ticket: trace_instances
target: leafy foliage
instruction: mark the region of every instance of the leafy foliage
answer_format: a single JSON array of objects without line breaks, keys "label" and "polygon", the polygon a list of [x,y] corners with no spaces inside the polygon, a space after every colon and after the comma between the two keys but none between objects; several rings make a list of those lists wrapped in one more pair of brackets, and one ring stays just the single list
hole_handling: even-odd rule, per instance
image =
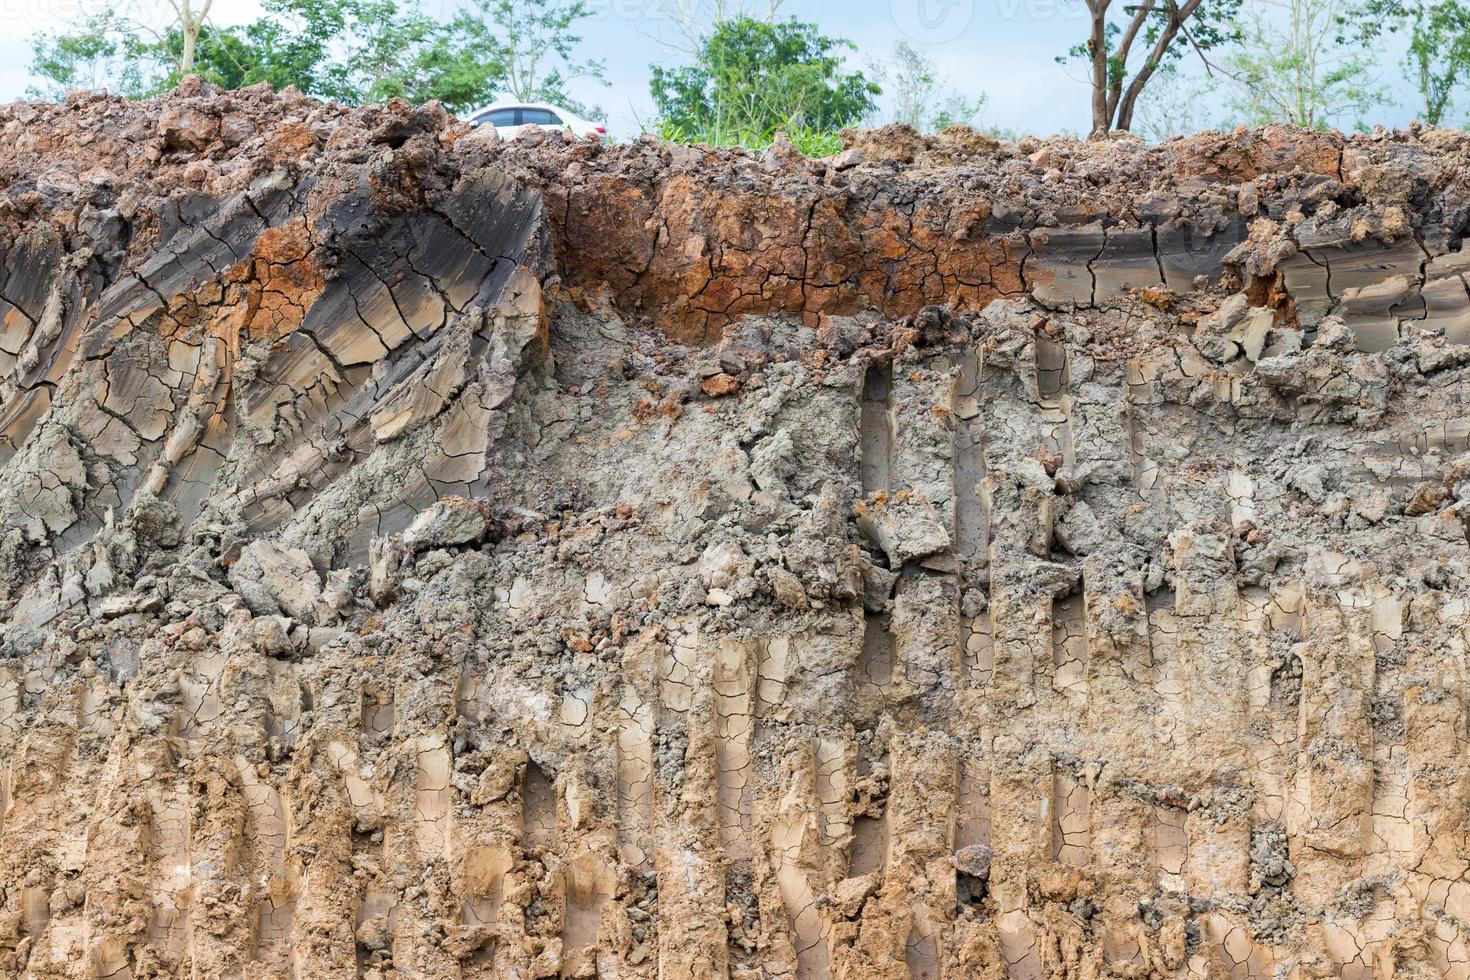
[{"label": "leafy foliage", "polygon": [[834,131],[851,124],[871,110],[881,89],[859,71],[845,72],[842,54],[852,43],[822,35],[814,24],[791,21],[771,23],[741,17],[721,24],[705,39],[694,65],[671,69],[654,65],[650,89],[662,123],[681,132],[763,134],[779,128]]},{"label": "leafy foliage", "polygon": [[1280,123],[1323,130],[1347,115],[1355,117],[1385,99],[1371,81],[1372,60],[1361,51],[1344,49],[1334,44],[1332,29],[1342,11],[1337,0],[1279,0],[1279,16],[1269,19],[1257,14],[1245,29],[1239,49],[1224,60],[1225,70],[1237,82],[1238,92],[1228,103],[1249,125]]},{"label": "leafy foliage", "polygon": [[60,35],[42,34],[32,39],[33,59],[29,70],[43,83],[29,88],[31,96],[59,98],[74,88],[98,88],[112,71],[119,49],[119,43],[112,13],[103,13],[89,18],[70,34]]},{"label": "leafy foliage", "polygon": [[935,72],[926,58],[907,41],[901,40],[895,43],[892,57],[886,66],[884,82],[892,81],[893,121],[909,125],[918,130],[942,130],[952,125],[970,124],[986,104],[988,98],[983,92],[973,100],[948,89],[945,80]]},{"label": "leafy foliage", "polygon": [[557,104],[587,118],[603,118],[601,109],[581,105],[566,90],[567,83],[578,78],[590,78],[605,84],[605,62],[597,60],[578,61],[573,54],[582,39],[575,31],[576,22],[592,15],[583,0],[557,0],[534,2],[523,0],[480,0],[493,28],[492,36],[500,39],[498,52],[506,74],[504,87],[516,100]]},{"label": "leafy foliage", "polygon": [[1340,43],[1378,44],[1385,33],[1405,32],[1409,42],[1402,64],[1406,75],[1421,96],[1424,114],[1422,121],[1431,126],[1440,126],[1452,104],[1454,93],[1470,73],[1470,7],[1462,0],[1363,0],[1338,18]]},{"label": "leafy foliage", "polygon": [[580,40],[571,27],[589,14],[582,0],[480,0],[446,20],[433,19],[408,0],[262,0],[264,15],[248,25],[219,28],[207,23],[200,27],[190,59],[182,57],[186,34],[178,22],[159,30],[139,20],[111,13],[89,19],[67,33],[39,35],[33,42],[32,72],[43,83],[31,92],[57,99],[73,89],[107,87],[133,97],[153,96],[176,85],[185,69],[227,89],[265,82],[279,89],[291,85],[311,95],[357,105],[401,96],[417,102],[438,99],[457,111],[485,104],[499,91],[510,91],[516,98],[568,103],[565,82],[579,76],[603,77],[600,62],[575,62],[573,52]]},{"label": "leafy foliage", "polygon": [[[312,92],[350,104],[380,102],[397,96],[420,102],[437,98],[451,108],[464,109],[484,102],[503,77],[503,65],[497,57],[497,47],[483,21],[469,13],[460,13],[447,23],[420,13],[416,4],[405,10],[394,0],[331,0],[321,9],[320,0],[285,0],[300,18],[324,37],[336,26],[345,42],[343,57],[326,60],[317,71]],[[323,53],[332,51],[330,41]]]}]

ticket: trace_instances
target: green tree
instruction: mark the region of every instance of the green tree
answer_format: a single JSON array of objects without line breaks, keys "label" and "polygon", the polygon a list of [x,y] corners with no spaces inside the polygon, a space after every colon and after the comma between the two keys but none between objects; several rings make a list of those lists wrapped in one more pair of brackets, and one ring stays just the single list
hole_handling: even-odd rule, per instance
[{"label": "green tree", "polygon": [[907,41],[900,40],[894,44],[893,55],[885,67],[884,84],[889,85],[893,101],[892,120],[920,130],[942,130],[951,125],[970,124],[988,101],[984,92],[972,100],[949,89],[945,79],[934,71],[927,59]]},{"label": "green tree", "polygon": [[[342,54],[319,70],[313,93],[351,104],[375,103],[399,96],[418,103],[437,98],[451,109],[464,110],[485,102],[503,78],[505,70],[486,25],[478,18],[463,12],[444,22],[419,12],[416,4],[405,9],[395,0],[332,0],[341,7],[344,41]],[[302,16],[321,17],[311,0],[291,0]]]},{"label": "green tree", "polygon": [[653,66],[650,89],[664,127],[692,134],[731,132],[766,134],[778,127],[797,126],[826,132],[850,125],[872,109],[882,89],[859,71],[845,72],[843,52],[854,47],[850,42],[822,35],[814,24],[791,21],[769,23],[744,17],[720,24],[703,41],[695,65],[671,69]]},{"label": "green tree", "polygon": [[1362,0],[1339,18],[1339,44],[1375,44],[1386,33],[1405,32],[1409,42],[1402,64],[1405,74],[1418,91],[1422,101],[1424,123],[1439,127],[1452,104],[1455,92],[1470,73],[1470,6],[1462,0]]},{"label": "green tree", "polygon": [[280,90],[290,85],[313,95],[326,95],[329,77],[340,59],[334,57],[333,44],[348,39],[360,5],[337,0],[263,0],[265,16],[239,29],[210,36],[202,46],[200,73],[209,80],[229,89],[265,82]]},{"label": "green tree", "polygon": [[1385,100],[1372,83],[1372,59],[1361,50],[1336,45],[1333,30],[1343,12],[1338,0],[1260,0],[1268,9],[1275,8],[1276,16],[1266,18],[1259,10],[1243,30],[1239,48],[1223,60],[1224,73],[1237,83],[1237,92],[1227,103],[1245,122],[1259,125],[1276,123],[1323,130],[1345,116],[1356,116]]},{"label": "green tree", "polygon": [[126,0],[107,12],[89,17],[69,32],[39,34],[32,39],[33,58],[31,71],[43,84],[29,89],[32,94],[58,97],[75,88],[110,84],[129,94],[144,94],[160,79],[175,79],[196,71],[201,39],[213,32],[208,18],[214,0],[168,0],[168,15],[161,24],[146,15],[153,11],[135,0]]},{"label": "green tree", "polygon": [[654,8],[660,20],[672,27],[673,37],[655,37],[673,51],[692,58],[697,57],[708,34],[714,29],[727,22],[747,17],[768,22],[775,21],[783,0],[655,0]]},{"label": "green tree", "polygon": [[1088,37],[1056,60],[1063,63],[1079,59],[1088,65],[1091,90],[1092,133],[1097,134],[1132,129],[1137,103],[1149,82],[1163,69],[1177,62],[1189,47],[1202,54],[1239,39],[1236,20],[1242,0],[1084,0],[1089,16]]},{"label": "green tree", "polygon": [[312,95],[356,105],[401,96],[418,102],[439,99],[452,109],[466,109],[487,102],[504,80],[504,46],[484,17],[463,11],[448,21],[439,21],[395,0],[263,0],[264,16],[247,25],[221,29],[203,20],[210,6],[190,7],[187,0],[177,0],[176,15],[167,25],[152,25],[134,17],[111,15],[91,19],[72,31],[36,37],[31,71],[45,84],[36,93],[57,97],[74,88],[105,86],[134,97],[155,95],[176,85],[184,74],[193,73],[229,89],[266,81],[279,89],[291,84]]},{"label": "green tree", "polygon": [[600,108],[584,106],[571,97],[566,88],[570,81],[580,78],[592,79],[605,85],[605,62],[596,59],[578,60],[574,51],[583,39],[575,31],[576,23],[592,15],[582,0],[479,0],[482,17],[488,18],[489,35],[497,39],[499,59],[505,70],[503,89],[519,101],[553,103],[590,118],[603,118]]},{"label": "green tree", "polygon": [[31,40],[33,57],[30,70],[40,83],[27,88],[31,97],[59,99],[74,89],[100,87],[115,70],[115,61],[119,50],[118,35],[111,12],[89,18],[69,34],[39,34]]}]

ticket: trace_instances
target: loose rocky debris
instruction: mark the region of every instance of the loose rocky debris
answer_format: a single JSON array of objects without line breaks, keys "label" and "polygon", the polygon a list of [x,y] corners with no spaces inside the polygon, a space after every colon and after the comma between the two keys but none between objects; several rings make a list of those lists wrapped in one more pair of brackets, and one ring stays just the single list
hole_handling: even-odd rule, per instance
[{"label": "loose rocky debris", "polygon": [[501,143],[428,105],[347,109],[261,89],[222,94],[194,81],[155,103],[93,96],[0,108],[0,973],[3,977],[1195,977],[1470,976],[1466,641],[1470,641],[1470,261],[1470,137],[1433,130],[1355,137],[1266,129],[1171,141],[995,143],[972,133],[858,132],[832,161],[687,147],[575,144],[555,134]]}]

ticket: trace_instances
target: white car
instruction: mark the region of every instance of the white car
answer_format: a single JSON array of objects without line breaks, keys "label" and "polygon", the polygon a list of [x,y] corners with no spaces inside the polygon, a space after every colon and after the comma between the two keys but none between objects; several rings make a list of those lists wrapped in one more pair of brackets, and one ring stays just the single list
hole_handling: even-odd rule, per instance
[{"label": "white car", "polygon": [[605,139],[607,134],[605,127],[598,123],[580,118],[564,109],[546,104],[514,102],[500,102],[478,110],[470,116],[470,123],[475,126],[492,125],[502,138],[512,139],[530,130],[568,130],[578,139]]}]

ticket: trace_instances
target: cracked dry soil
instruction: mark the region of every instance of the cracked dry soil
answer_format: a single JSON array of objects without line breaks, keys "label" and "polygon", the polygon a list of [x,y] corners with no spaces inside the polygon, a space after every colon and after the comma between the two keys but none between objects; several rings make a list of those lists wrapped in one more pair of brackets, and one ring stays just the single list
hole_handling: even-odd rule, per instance
[{"label": "cracked dry soil", "polygon": [[1268,129],[1165,143],[990,142],[973,134],[862,133],[833,161],[680,147],[575,145],[553,135],[502,145],[429,107],[338,108],[257,89],[227,95],[194,81],[155,103],[94,96],[0,109],[0,977],[35,978],[1033,978],[1470,977],[1470,675],[1470,250],[1470,137],[1431,129],[1354,138]]}]

